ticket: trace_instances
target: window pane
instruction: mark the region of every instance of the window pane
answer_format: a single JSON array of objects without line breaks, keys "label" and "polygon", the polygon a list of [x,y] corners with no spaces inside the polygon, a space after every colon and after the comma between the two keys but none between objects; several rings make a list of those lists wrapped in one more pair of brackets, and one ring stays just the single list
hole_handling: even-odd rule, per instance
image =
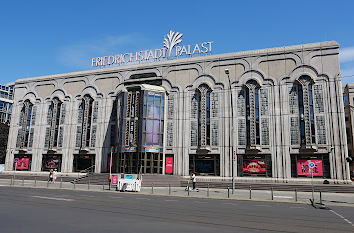
[{"label": "window pane", "polygon": [[152,120],[146,120],[146,131],[150,133],[153,132],[153,125],[154,121]]}]

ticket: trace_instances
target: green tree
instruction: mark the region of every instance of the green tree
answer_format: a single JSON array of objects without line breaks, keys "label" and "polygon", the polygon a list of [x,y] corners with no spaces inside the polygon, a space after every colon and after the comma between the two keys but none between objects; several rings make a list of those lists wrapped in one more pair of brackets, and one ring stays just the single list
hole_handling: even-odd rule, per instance
[{"label": "green tree", "polygon": [[9,131],[9,126],[8,124],[0,123],[0,164],[4,164],[5,162],[6,152],[8,139]]}]

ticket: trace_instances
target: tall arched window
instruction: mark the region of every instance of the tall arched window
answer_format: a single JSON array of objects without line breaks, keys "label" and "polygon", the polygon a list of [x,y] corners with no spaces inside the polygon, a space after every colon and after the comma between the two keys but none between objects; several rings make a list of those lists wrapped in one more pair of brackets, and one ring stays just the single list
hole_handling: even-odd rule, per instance
[{"label": "tall arched window", "polygon": [[313,102],[313,94],[312,87],[313,87],[311,78],[308,76],[301,76],[298,81],[299,82],[298,87],[298,101],[299,109],[300,131],[300,144],[304,145],[316,144],[315,125],[314,111]]},{"label": "tall arched window", "polygon": [[262,87],[254,80],[249,80],[243,85],[241,89],[237,91],[237,116],[236,116],[238,124],[238,144],[242,146],[252,147],[264,145],[264,146],[269,145],[270,141],[269,124],[270,124],[269,115],[270,111],[268,101],[268,92],[269,90],[266,86]]},{"label": "tall arched window", "polygon": [[207,84],[201,84],[196,90],[191,99],[191,146],[197,146],[202,148],[211,145],[211,95],[212,91]]},{"label": "tall arched window", "polygon": [[291,145],[297,145],[299,144],[304,146],[318,144],[326,144],[326,136],[324,106],[324,102],[321,83],[314,83],[312,79],[306,75],[302,75],[289,90],[290,121],[290,127]]},{"label": "tall arched window", "polygon": [[16,147],[23,148],[32,147],[34,129],[30,127],[34,124],[35,118],[35,111],[33,111],[33,105],[29,100],[25,100],[25,101],[21,109],[20,116],[19,125],[20,127],[18,133]]},{"label": "tall arched window", "polygon": [[63,127],[60,126],[64,123],[65,113],[65,106],[56,96],[51,102],[48,108],[47,119],[47,124],[50,126],[46,128],[45,147],[49,148],[50,149],[63,146],[62,145],[63,137]]},{"label": "tall arched window", "polygon": [[76,137],[76,147],[84,148],[89,147],[94,147],[95,145],[97,124],[98,106],[98,102],[93,99],[90,95],[85,95],[82,99],[79,105],[78,114],[78,123]]},{"label": "tall arched window", "polygon": [[260,121],[259,100],[259,86],[257,82],[253,80],[251,80],[246,83],[245,87],[245,91],[246,97],[245,95],[246,105],[246,133],[247,145],[260,145]]}]

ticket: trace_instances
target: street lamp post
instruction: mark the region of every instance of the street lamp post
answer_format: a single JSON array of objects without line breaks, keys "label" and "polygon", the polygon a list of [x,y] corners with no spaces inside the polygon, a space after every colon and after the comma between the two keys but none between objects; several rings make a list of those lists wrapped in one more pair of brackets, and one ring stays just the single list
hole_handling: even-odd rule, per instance
[{"label": "street lamp post", "polygon": [[232,194],[234,194],[235,190],[235,173],[234,168],[235,158],[233,144],[234,125],[233,119],[234,121],[233,110],[233,97],[231,87],[231,83],[228,69],[225,69],[225,74],[226,74],[228,78],[230,94],[231,110],[231,134],[229,134],[229,144],[231,147],[232,169]]},{"label": "street lamp post", "polygon": [[109,167],[110,165],[109,172],[110,172],[109,179],[109,191],[111,189],[111,185],[112,171],[112,163],[113,151],[113,147],[111,147],[110,160],[110,162]]}]

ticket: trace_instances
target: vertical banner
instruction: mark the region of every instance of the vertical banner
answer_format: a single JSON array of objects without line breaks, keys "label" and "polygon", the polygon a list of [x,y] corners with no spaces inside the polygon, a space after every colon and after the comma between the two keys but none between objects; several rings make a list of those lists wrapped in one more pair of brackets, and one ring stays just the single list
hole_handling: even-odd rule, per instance
[{"label": "vertical banner", "polygon": [[322,160],[297,160],[297,174],[299,175],[303,175],[307,176],[311,175],[311,170],[309,164],[311,162],[312,162],[316,165],[315,166],[313,169],[313,176],[323,176],[323,169]]},{"label": "vertical banner", "polygon": [[166,162],[165,173],[169,174],[173,174],[173,157],[166,157]]},{"label": "vertical banner", "polygon": [[116,175],[112,175],[111,178],[111,184],[112,186],[117,185],[118,185],[118,176]]}]

